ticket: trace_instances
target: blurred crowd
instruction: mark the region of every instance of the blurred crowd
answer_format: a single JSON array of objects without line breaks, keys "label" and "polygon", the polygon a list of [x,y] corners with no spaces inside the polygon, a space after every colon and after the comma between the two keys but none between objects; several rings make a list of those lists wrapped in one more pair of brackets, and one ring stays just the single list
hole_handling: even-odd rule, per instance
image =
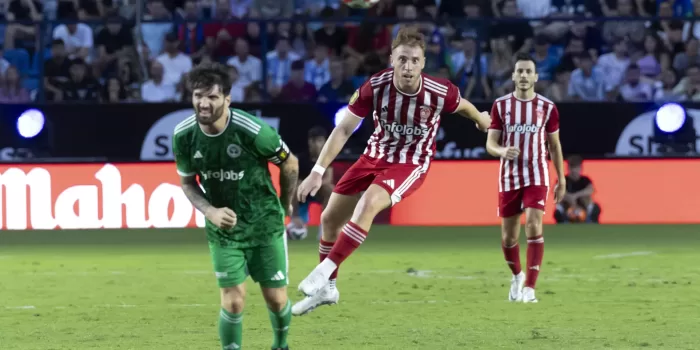
[{"label": "blurred crowd", "polygon": [[452,80],[461,90],[464,97],[474,100],[490,100],[511,90],[512,57],[519,52],[532,53],[539,70],[538,91],[557,101],[669,101],[700,100],[700,19],[700,0],[384,0],[366,12],[343,7],[340,0],[0,0],[0,103],[20,103],[32,101],[149,102],[187,101],[191,95],[185,82],[191,68],[201,62],[217,61],[228,65],[233,82],[231,93],[233,102],[284,101],[347,101],[355,89],[370,75],[387,67],[391,41],[401,26],[413,26],[421,30],[428,40],[425,72]]}]

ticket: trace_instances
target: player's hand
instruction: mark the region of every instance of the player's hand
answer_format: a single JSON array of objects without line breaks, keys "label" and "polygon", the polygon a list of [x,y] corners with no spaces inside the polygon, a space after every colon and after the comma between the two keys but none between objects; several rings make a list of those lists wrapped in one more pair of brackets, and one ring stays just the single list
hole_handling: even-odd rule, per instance
[{"label": "player's hand", "polygon": [[554,192],[554,198],[556,203],[558,203],[562,201],[566,195],[566,184],[561,182],[559,182],[555,185]]},{"label": "player's hand", "polygon": [[299,202],[304,203],[309,194],[313,197],[318,192],[322,185],[322,175],[314,171],[312,171],[308,177],[304,179],[298,187],[297,194],[297,198]]},{"label": "player's hand", "polygon": [[222,229],[228,229],[232,228],[236,225],[237,221],[237,217],[236,213],[232,210],[228,208],[213,208],[205,214],[206,218],[216,226]]},{"label": "player's hand", "polygon": [[478,129],[483,132],[488,132],[491,122],[491,117],[489,112],[481,112],[481,120],[475,123],[477,128]]},{"label": "player's hand", "polygon": [[501,157],[506,159],[508,160],[512,160],[518,157],[520,153],[519,149],[515,147],[505,147],[501,153]]}]

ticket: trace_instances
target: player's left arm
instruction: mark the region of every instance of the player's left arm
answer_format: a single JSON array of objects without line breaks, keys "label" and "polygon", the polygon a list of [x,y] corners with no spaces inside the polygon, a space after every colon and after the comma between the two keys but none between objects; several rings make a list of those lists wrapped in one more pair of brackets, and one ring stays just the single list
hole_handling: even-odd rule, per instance
[{"label": "player's left arm", "polygon": [[[557,185],[559,191],[564,191],[566,187],[566,179],[564,171],[564,166],[563,153],[560,140],[559,127],[559,114],[556,106],[551,105],[551,110],[549,113],[549,117],[545,126],[545,130],[547,134],[548,145],[550,156],[555,167],[558,179]],[[564,193],[557,193],[557,198],[554,198],[558,201],[563,198]]]},{"label": "player's left arm", "polygon": [[488,112],[481,112],[470,102],[460,96],[459,89],[453,84],[448,84],[448,91],[445,100],[444,110],[446,113],[457,114],[475,122],[479,130],[480,130],[486,133],[491,123],[491,119]]},{"label": "player's left arm", "polygon": [[298,182],[299,166],[298,160],[290,151],[286,144],[275,130],[267,124],[263,123],[262,127],[256,136],[254,142],[255,149],[261,157],[276,165],[280,168],[280,201],[288,215],[292,215],[291,210],[293,196]]}]

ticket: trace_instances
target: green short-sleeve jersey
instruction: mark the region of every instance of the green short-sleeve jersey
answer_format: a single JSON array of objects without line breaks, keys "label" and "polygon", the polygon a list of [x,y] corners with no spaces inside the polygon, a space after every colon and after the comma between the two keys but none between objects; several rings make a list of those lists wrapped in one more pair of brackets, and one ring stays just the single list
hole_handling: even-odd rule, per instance
[{"label": "green short-sleeve jersey", "polygon": [[175,127],[173,139],[173,148],[178,174],[182,176],[197,176],[208,200],[214,207],[228,207],[237,214],[237,225],[229,230],[219,229],[207,220],[206,229],[208,240],[226,246],[245,248],[268,245],[276,238],[284,233],[284,211],[272,182],[268,166],[268,161],[279,165],[289,157],[289,149],[275,130],[259,118],[237,109],[230,109],[226,128],[218,135],[204,134],[194,116],[189,117]]}]

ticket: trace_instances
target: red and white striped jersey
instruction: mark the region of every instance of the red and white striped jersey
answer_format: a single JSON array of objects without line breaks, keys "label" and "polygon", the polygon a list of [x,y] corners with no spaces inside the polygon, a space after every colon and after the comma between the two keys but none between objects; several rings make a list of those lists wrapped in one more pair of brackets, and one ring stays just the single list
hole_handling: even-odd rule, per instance
[{"label": "red and white striped jersey", "polygon": [[501,138],[501,145],[505,147],[517,147],[520,151],[520,156],[513,160],[501,159],[499,174],[499,192],[514,190],[529,186],[549,186],[549,172],[547,158],[546,133],[551,134],[559,131],[559,113],[554,103],[538,93],[532,100],[520,100],[512,93],[499,98],[494,102],[491,112],[492,121],[490,129],[502,131]]},{"label": "red and white striped jersey", "polygon": [[451,114],[455,112],[461,100],[459,89],[446,79],[435,78],[421,73],[420,89],[414,94],[406,94],[398,90],[393,83],[394,70],[390,68],[375,74],[356,91],[352,97],[348,108],[350,112],[360,118],[364,118],[371,114],[374,122],[374,131],[368,141],[364,154],[372,159],[382,159],[389,163],[412,164],[419,165],[427,168],[435,152],[435,140],[439,127],[441,113]]}]

